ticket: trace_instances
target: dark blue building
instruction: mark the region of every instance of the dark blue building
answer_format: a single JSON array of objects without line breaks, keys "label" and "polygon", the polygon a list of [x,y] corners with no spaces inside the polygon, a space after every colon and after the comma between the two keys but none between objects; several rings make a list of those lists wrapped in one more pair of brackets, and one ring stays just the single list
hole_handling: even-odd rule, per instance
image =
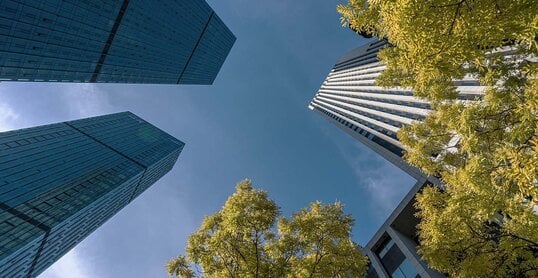
[{"label": "dark blue building", "polygon": [[90,1],[70,0],[1,0],[0,5],[0,81],[110,82],[117,83],[205,84],[212,84],[236,38],[204,0],[94,0]]},{"label": "dark blue building", "polygon": [[0,133],[0,277],[35,277],[53,263],[164,175],[172,168],[185,144],[129,112],[120,113],[48,125]]}]

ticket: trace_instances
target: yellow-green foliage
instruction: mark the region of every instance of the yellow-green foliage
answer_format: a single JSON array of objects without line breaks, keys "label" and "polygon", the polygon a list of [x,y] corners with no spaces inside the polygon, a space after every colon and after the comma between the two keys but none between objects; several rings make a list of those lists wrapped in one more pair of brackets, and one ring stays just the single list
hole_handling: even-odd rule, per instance
[{"label": "yellow-green foliage", "polygon": [[[538,276],[538,217],[533,210],[538,204],[538,42],[538,0],[370,0],[350,0],[348,5],[338,7],[344,25],[351,25],[353,29],[387,39],[392,46],[381,51],[379,56],[388,66],[376,82],[382,86],[398,86],[411,87],[415,95],[431,101],[433,110],[423,122],[403,127],[399,133],[399,138],[406,147],[405,159],[428,174],[439,176],[447,187],[442,194],[431,187],[418,196],[417,205],[422,221],[419,226],[420,252],[431,266],[454,277]],[[457,99],[458,93],[452,81],[467,75],[477,78],[486,89],[483,96],[475,102],[462,102]],[[503,47],[512,47],[513,53],[506,57],[495,52]]]},{"label": "yellow-green foliage", "polygon": [[229,197],[222,209],[218,212],[205,218],[199,230],[189,237],[185,256],[181,255],[169,261],[167,271],[171,276],[186,277],[360,277],[366,272],[367,260],[360,252],[359,246],[351,240],[351,231],[353,220],[350,215],[344,214],[342,205],[338,203],[325,205],[318,202],[312,203],[310,207],[293,214],[291,218],[280,217],[279,210],[275,202],[269,199],[265,191],[254,189],[248,179],[237,184],[235,193]]}]

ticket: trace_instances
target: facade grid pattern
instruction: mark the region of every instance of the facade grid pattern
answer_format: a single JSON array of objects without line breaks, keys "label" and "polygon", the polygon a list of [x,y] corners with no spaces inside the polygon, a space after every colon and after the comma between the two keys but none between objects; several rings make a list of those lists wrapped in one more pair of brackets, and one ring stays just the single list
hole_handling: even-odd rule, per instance
[{"label": "facade grid pattern", "polygon": [[84,1],[72,0],[2,0],[0,4],[0,81],[98,82],[170,84],[211,84],[214,80],[235,41],[235,37],[215,14],[204,0],[159,1],[139,0]]},{"label": "facade grid pattern", "polygon": [[108,115],[0,133],[0,235],[0,274],[4,277],[35,277],[163,176],[173,167],[183,147],[183,143],[129,112]]}]

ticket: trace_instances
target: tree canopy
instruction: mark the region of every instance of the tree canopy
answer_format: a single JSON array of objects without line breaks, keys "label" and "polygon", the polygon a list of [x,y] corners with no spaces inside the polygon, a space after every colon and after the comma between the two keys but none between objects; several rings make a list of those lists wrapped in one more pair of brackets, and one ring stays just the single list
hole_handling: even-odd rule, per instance
[{"label": "tree canopy", "polygon": [[[414,95],[429,100],[433,109],[425,120],[402,128],[398,135],[406,150],[404,158],[428,174],[442,178],[443,188],[427,188],[418,196],[416,205],[422,220],[419,226],[420,252],[429,265],[438,270],[459,277],[523,276],[538,277],[538,127],[538,36],[538,0],[427,0],[423,1],[403,0],[350,0],[348,4],[339,6],[343,24],[359,32],[386,39],[391,46],[380,51],[379,57],[387,66],[376,81],[378,85],[386,87],[408,87],[413,89]],[[473,99],[460,100],[461,92],[454,83],[463,79],[478,79],[484,91]]]},{"label": "tree canopy", "polygon": [[253,188],[251,181],[245,180],[237,184],[235,193],[230,196],[220,211],[205,218],[198,230],[189,237],[186,248],[186,255],[180,255],[167,263],[168,275],[182,277],[359,277],[365,274],[368,261],[360,252],[359,246],[351,240],[352,216],[343,213],[343,207],[340,203],[326,204],[315,202],[288,218],[281,216],[277,204],[269,198],[267,192]]}]

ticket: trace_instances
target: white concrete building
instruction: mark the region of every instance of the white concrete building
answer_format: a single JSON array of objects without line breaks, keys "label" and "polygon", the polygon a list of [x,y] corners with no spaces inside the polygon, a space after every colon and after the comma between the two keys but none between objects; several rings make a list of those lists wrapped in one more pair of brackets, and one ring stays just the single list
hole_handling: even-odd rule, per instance
[{"label": "white concrete building", "polygon": [[[386,67],[377,57],[379,50],[387,46],[387,41],[373,39],[342,56],[334,66],[311,102],[309,108],[317,112],[334,124],[416,179],[417,183],[402,201],[362,251],[371,258],[368,277],[443,277],[444,275],[429,268],[420,258],[416,251],[418,244],[416,225],[419,221],[414,217],[415,210],[413,206],[415,194],[428,184],[439,184],[437,178],[427,176],[418,169],[405,162],[402,158],[404,148],[397,138],[397,133],[402,126],[423,120],[430,111],[430,103],[414,96],[409,88],[383,88],[375,85],[375,80]],[[479,99],[485,88],[475,79],[467,75],[464,79],[454,81],[462,100],[470,100]]]}]

